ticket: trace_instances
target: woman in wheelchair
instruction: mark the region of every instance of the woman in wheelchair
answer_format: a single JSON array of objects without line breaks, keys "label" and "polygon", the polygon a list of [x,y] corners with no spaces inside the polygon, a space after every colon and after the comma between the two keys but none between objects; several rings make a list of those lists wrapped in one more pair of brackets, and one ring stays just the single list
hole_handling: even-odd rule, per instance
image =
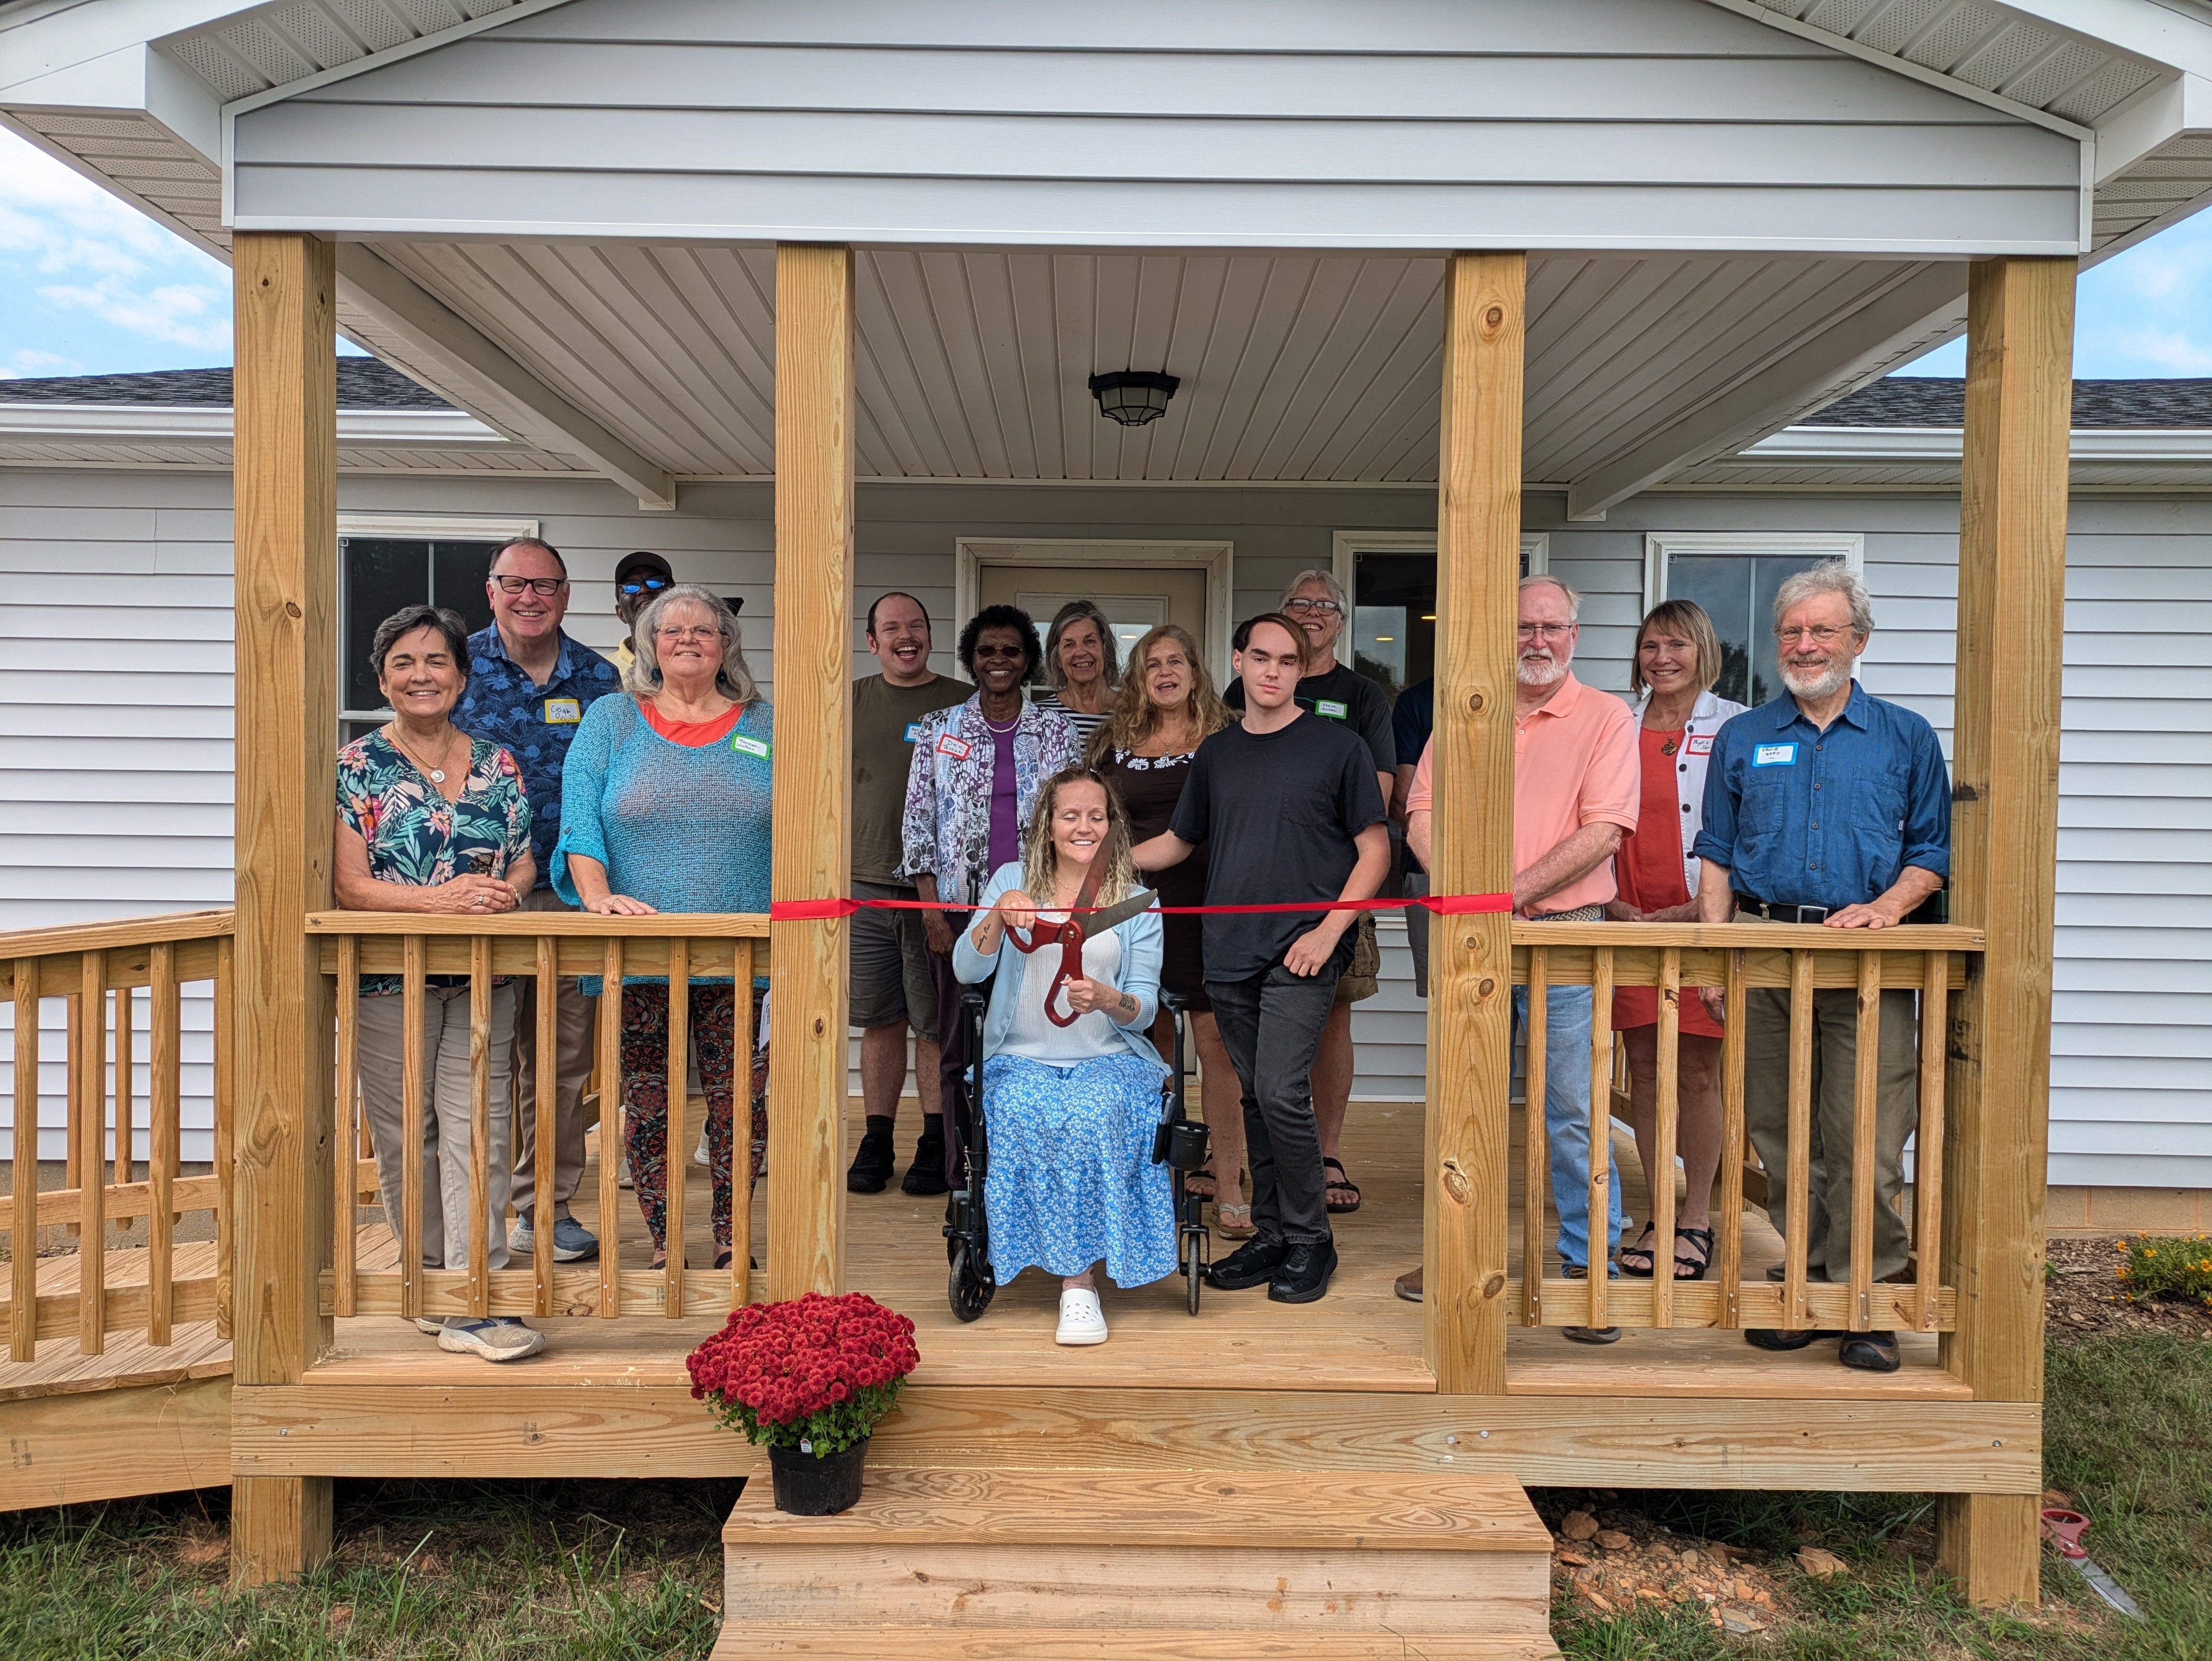
[{"label": "woman in wheelchair", "polygon": [[1146,1035],[1157,1011],[1163,934],[1159,914],[1144,911],[1082,942],[1082,977],[1059,981],[1061,946],[1020,950],[1035,923],[1063,922],[1074,906],[1109,907],[1136,892],[1126,822],[1119,801],[1097,774],[1080,765],[1062,770],[1042,785],[1023,841],[1023,858],[993,873],[974,923],[957,940],[952,966],[962,983],[994,982],[983,1032],[983,1097],[990,1153],[984,1196],[992,1269],[1000,1286],[1032,1265],[1062,1278],[1057,1342],[1094,1345],[1108,1338],[1094,1272],[1099,1264],[1124,1289],[1160,1280],[1177,1269],[1177,1237],[1169,1169],[1152,1158],[1167,1070]]}]

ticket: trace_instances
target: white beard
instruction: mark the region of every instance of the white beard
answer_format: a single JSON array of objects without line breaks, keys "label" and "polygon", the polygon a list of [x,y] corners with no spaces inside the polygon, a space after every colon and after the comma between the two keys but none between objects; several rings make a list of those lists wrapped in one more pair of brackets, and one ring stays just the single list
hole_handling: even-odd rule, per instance
[{"label": "white beard", "polygon": [[1794,672],[1785,661],[1780,665],[1780,674],[1786,690],[1795,697],[1817,701],[1829,697],[1842,691],[1850,682],[1853,666],[1851,660],[1840,658],[1832,661],[1826,669],[1814,673]]},{"label": "white beard", "polygon": [[1563,679],[1567,672],[1568,665],[1556,658],[1537,659],[1523,656],[1517,660],[1516,672],[1520,684],[1534,688],[1551,686]]}]

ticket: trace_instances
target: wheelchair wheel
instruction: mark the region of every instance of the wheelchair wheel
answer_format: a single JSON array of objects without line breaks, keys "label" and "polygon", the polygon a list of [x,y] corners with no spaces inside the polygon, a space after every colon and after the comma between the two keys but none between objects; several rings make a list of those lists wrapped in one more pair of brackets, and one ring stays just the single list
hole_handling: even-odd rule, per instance
[{"label": "wheelchair wheel", "polygon": [[1194,1317],[1199,1314],[1203,1273],[1197,1241],[1194,1237],[1187,1243],[1186,1252],[1187,1303],[1188,1314]]},{"label": "wheelchair wheel", "polygon": [[963,1238],[956,1242],[948,1281],[948,1299],[953,1313],[962,1323],[971,1323],[980,1317],[989,1306],[996,1290],[995,1280],[988,1263],[979,1262],[972,1254],[971,1243]]}]

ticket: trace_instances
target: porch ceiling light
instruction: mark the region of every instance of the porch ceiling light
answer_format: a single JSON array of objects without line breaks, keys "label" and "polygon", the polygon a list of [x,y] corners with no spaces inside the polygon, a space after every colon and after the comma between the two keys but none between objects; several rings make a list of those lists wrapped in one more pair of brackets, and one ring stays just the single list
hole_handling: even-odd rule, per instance
[{"label": "porch ceiling light", "polygon": [[1179,386],[1179,378],[1167,374],[1132,370],[1091,375],[1088,387],[1097,401],[1103,416],[1126,426],[1142,426],[1164,415],[1170,399]]}]

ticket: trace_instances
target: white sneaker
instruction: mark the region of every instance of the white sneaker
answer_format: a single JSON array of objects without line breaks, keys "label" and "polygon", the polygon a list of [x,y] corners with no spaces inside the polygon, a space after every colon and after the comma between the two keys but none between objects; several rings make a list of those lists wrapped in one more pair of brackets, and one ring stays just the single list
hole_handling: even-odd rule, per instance
[{"label": "white sneaker", "polygon": [[444,1317],[419,1317],[415,1318],[415,1324],[420,1332],[431,1336],[441,1336],[445,1327]]},{"label": "white sneaker", "polygon": [[495,1317],[489,1319],[456,1317],[448,1321],[440,1335],[440,1348],[448,1352],[472,1354],[489,1362],[507,1362],[539,1353],[546,1343],[543,1334],[528,1327],[517,1317]]},{"label": "white sneaker", "polygon": [[1097,1293],[1094,1289],[1072,1288],[1062,1290],[1055,1341],[1060,1345],[1073,1347],[1098,1345],[1107,1341],[1109,1333]]}]

